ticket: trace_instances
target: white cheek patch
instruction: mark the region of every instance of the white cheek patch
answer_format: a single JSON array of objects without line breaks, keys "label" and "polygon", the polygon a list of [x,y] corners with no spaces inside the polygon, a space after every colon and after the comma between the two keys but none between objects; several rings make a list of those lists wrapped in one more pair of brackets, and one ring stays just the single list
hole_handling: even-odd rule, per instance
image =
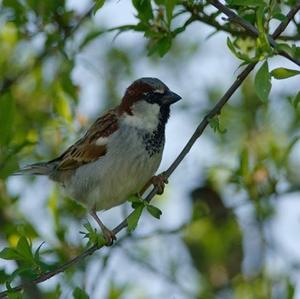
[{"label": "white cheek patch", "polygon": [[160,106],[158,104],[154,103],[155,104],[148,103],[144,101],[139,101],[133,105],[131,109],[133,115],[130,115],[126,114],[124,118],[124,122],[128,125],[138,128],[146,130],[152,131],[156,129],[159,123]]},{"label": "white cheek patch", "polygon": [[98,146],[108,145],[107,144],[108,138],[106,137],[100,137],[96,140],[95,144]]},{"label": "white cheek patch", "polygon": [[164,94],[165,90],[163,89],[157,89],[153,91],[155,93]]}]

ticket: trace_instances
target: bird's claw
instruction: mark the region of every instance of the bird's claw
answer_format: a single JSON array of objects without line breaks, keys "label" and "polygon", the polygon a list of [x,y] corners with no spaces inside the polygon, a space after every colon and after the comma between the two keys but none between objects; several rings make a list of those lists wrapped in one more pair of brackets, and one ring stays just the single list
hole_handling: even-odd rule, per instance
[{"label": "bird's claw", "polygon": [[165,184],[168,184],[168,179],[164,173],[162,173],[156,176],[154,176],[151,178],[151,182],[157,189],[157,194],[161,195],[164,192]]},{"label": "bird's claw", "polygon": [[117,240],[116,234],[112,231],[105,227],[106,228],[101,228],[103,234],[104,240],[105,238],[106,244],[107,246],[111,246],[115,240]]}]

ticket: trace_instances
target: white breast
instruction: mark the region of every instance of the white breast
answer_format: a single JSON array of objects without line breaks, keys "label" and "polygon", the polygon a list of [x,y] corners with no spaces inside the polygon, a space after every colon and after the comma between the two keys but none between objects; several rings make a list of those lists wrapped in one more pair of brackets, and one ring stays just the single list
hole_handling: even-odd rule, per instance
[{"label": "white breast", "polygon": [[120,123],[119,130],[111,135],[107,148],[107,154],[97,161],[79,167],[66,186],[66,191],[74,198],[82,202],[90,209],[96,205],[96,210],[108,209],[126,201],[128,197],[140,191],[147,182],[153,175],[159,166],[162,157],[163,145],[160,152],[150,157],[145,148],[142,137],[145,132],[139,128],[127,124],[124,120]]}]

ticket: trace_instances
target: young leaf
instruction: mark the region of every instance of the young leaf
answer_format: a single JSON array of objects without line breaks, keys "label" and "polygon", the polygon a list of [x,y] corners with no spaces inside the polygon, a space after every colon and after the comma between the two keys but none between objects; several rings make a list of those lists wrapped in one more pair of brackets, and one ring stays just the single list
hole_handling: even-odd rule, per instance
[{"label": "young leaf", "polygon": [[87,293],[85,291],[78,287],[76,287],[73,292],[73,299],[89,299],[89,297]]},{"label": "young leaf", "polygon": [[255,81],[254,83],[256,92],[259,98],[264,102],[265,102],[269,99],[268,98],[271,88],[271,77],[269,72],[268,63],[266,60],[257,72],[255,77]]},{"label": "young leaf", "polygon": [[144,208],[145,207],[141,205],[138,207],[128,216],[127,221],[128,227],[128,231],[131,232],[135,229],[138,223],[139,219],[141,216],[142,212]]},{"label": "young leaf", "polygon": [[31,248],[31,246],[27,240],[24,236],[21,236],[17,244],[16,249],[21,256],[23,256],[24,261],[28,262],[32,262],[34,260],[33,255]]},{"label": "young leaf", "polygon": [[284,68],[280,67],[282,68],[277,68],[272,70],[271,72],[271,76],[272,76],[276,79],[285,79],[290,77],[295,76],[300,74],[300,71],[291,69]]},{"label": "young leaf", "polygon": [[85,224],[84,225],[84,226],[87,231],[88,232],[79,232],[85,236],[82,238],[87,238],[88,240],[88,245],[96,245],[99,247],[105,246],[106,242],[103,236],[99,233],[98,233],[96,229],[92,227],[90,223],[89,222]]},{"label": "young leaf", "polygon": [[146,206],[147,211],[154,217],[158,219],[160,219],[161,214],[162,216],[162,211],[158,208],[154,206],[149,204],[149,205]]},{"label": "young leaf", "polygon": [[219,119],[216,115],[215,117],[209,119],[209,123],[210,127],[215,131],[213,132],[218,132],[222,134],[225,134],[227,130],[225,129],[221,129],[219,121]]}]

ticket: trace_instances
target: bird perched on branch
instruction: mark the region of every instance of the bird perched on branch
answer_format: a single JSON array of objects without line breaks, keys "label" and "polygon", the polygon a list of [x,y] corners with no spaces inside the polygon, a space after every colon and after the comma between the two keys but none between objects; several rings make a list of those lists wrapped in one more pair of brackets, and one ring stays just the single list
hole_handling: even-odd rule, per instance
[{"label": "bird perched on branch", "polygon": [[112,243],[116,239],[115,234],[106,227],[97,215],[96,211],[109,209],[125,202],[128,196],[136,194],[144,190],[152,184],[156,184],[161,194],[166,180],[163,176],[153,176],[158,168],[161,161],[165,140],[165,126],[168,120],[170,112],[170,105],[182,98],[170,90],[163,82],[155,78],[142,78],[133,82],[127,89],[120,105],[116,107],[97,119],[86,132],[84,136],[71,146],[57,158],[47,162],[37,163],[26,166],[18,171],[17,174],[45,175],[62,186],[68,195],[85,205],[89,212],[99,225],[108,244]]}]

